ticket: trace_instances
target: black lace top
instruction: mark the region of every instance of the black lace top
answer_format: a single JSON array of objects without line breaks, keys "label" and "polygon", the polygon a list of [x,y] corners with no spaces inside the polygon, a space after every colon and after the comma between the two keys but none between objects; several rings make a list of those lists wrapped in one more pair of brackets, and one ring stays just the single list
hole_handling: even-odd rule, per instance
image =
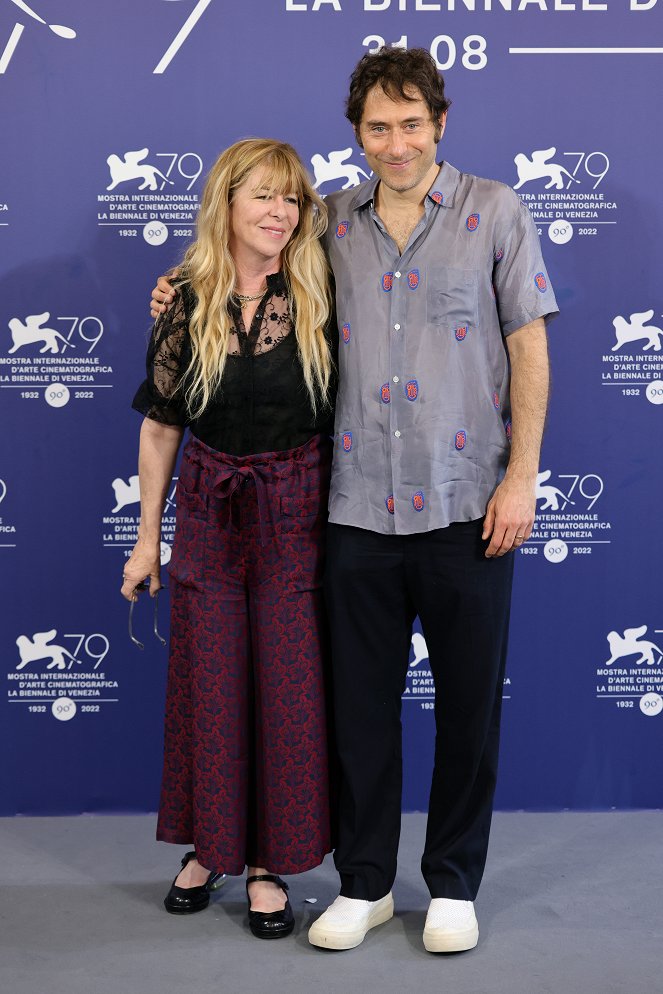
[{"label": "black lace top", "polygon": [[239,307],[231,307],[233,326],[225,369],[220,386],[201,416],[191,420],[184,399],[186,384],[184,377],[191,354],[188,324],[195,305],[195,296],[186,284],[182,285],[169,312],[158,319],[153,328],[147,352],[147,377],[136,393],[132,406],[147,417],[161,423],[188,427],[195,436],[215,450],[238,456],[273,451],[282,451],[302,445],[318,434],[331,434],[333,430],[333,411],[320,403],[315,417],[304,381],[283,273],[267,276],[267,288],[247,334]]}]

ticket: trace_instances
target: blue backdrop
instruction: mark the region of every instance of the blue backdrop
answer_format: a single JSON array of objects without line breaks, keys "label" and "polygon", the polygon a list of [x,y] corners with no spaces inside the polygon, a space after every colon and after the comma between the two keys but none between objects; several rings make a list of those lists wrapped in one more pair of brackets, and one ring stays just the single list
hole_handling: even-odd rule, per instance
[{"label": "blue backdrop", "polygon": [[[562,315],[551,328],[553,393],[537,491],[537,532],[518,555],[498,806],[505,808],[655,807],[663,801],[658,759],[663,727],[663,602],[660,585],[663,391],[663,317],[660,99],[663,49],[646,48],[662,29],[663,0],[502,0],[388,0],[121,0],[97,5],[78,0],[0,0],[0,89],[4,142],[0,168],[0,396],[4,410],[0,472],[0,552],[4,561],[1,641],[3,676],[1,814],[154,810],[158,796],[166,651],[151,636],[150,604],[138,604],[136,626],[147,644],[143,653],[129,643],[119,578],[137,526],[136,460],[139,419],[129,405],[142,373],[148,325],[147,298],[156,276],[179,259],[192,233],[204,176],[221,149],[243,136],[269,134],[292,142],[310,166],[321,194],[360,180],[367,167],[342,112],[348,77],[360,54],[385,42],[430,48],[443,69],[453,106],[439,154],[461,169],[501,180],[517,189],[537,221]],[[431,680],[424,640],[415,633],[404,705],[406,809],[426,808],[434,730]],[[169,556],[174,516],[172,498],[165,514],[163,561]],[[167,631],[167,593],[159,610]]]}]

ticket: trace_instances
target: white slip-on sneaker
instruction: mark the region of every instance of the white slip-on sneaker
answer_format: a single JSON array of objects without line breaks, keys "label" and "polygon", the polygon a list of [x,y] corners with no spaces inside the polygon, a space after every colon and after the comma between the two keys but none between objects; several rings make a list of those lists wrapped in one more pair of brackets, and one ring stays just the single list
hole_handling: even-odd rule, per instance
[{"label": "white slip-on sneaker", "polygon": [[351,949],[359,945],[363,940],[370,929],[391,919],[394,911],[393,897],[390,892],[383,898],[374,902],[338,896],[325,912],[312,925],[308,934],[309,942],[318,947],[337,950]]},{"label": "white slip-on sneaker", "polygon": [[431,899],[424,928],[423,939],[425,949],[430,952],[458,952],[472,949],[477,945],[479,933],[473,902],[443,898]]}]

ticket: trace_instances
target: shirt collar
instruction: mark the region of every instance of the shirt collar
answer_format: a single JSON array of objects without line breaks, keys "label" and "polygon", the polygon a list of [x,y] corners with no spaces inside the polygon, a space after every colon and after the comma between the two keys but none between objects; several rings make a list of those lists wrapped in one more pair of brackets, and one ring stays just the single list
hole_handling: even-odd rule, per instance
[{"label": "shirt collar", "polygon": [[[426,206],[435,204],[439,206],[450,207],[454,205],[455,195],[459,182],[460,172],[445,160],[441,165],[437,174],[426,196]],[[360,185],[350,203],[350,209],[358,210],[374,201],[375,193],[379,178],[375,175],[367,182]]]},{"label": "shirt collar", "polygon": [[375,192],[379,179],[377,176],[373,176],[370,180],[364,183],[360,184],[354,196],[349,203],[352,210],[357,210],[373,202]]},{"label": "shirt collar", "polygon": [[427,206],[429,202],[446,208],[453,207],[457,188],[459,183],[460,175],[459,171],[445,160],[441,165],[439,171],[432,184],[427,194]]}]

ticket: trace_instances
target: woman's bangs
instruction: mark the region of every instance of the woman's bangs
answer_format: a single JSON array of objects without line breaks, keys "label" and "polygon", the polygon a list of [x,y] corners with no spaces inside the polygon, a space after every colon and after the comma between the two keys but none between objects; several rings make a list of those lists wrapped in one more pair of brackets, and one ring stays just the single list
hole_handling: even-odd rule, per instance
[{"label": "woman's bangs", "polygon": [[274,154],[263,164],[257,168],[261,170],[260,181],[253,191],[264,190],[270,194],[286,196],[294,193],[301,204],[305,198],[305,192],[301,173],[285,155]]}]

